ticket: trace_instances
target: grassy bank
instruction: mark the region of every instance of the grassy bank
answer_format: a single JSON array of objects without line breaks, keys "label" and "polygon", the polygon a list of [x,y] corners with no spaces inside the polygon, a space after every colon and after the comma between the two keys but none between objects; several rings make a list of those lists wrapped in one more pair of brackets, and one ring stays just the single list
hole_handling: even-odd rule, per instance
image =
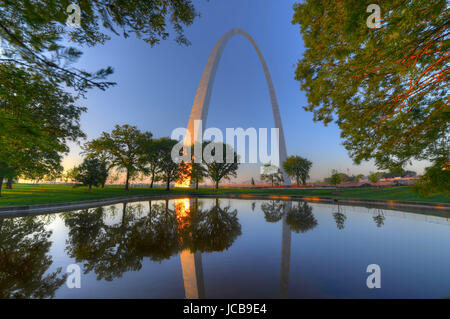
[{"label": "grassy bank", "polygon": [[[132,188],[128,191],[124,191],[123,187],[113,186],[108,186],[103,189],[97,188],[93,188],[90,193],[86,187],[74,188],[68,185],[42,185],[14,184],[12,190],[3,189],[0,199],[0,206],[15,206],[72,202],[113,198],[141,195],[167,194],[168,192],[161,188]],[[179,188],[171,189],[170,194],[176,194],[232,193],[241,194],[257,194],[310,196],[344,198],[373,199],[441,203],[450,203],[449,193],[443,194],[436,194],[427,198],[420,198],[412,191],[411,187],[391,187],[382,189],[370,188],[362,188],[342,189],[338,191],[334,189],[238,189],[229,188],[216,190],[208,188],[200,189],[197,191],[193,189]]]}]

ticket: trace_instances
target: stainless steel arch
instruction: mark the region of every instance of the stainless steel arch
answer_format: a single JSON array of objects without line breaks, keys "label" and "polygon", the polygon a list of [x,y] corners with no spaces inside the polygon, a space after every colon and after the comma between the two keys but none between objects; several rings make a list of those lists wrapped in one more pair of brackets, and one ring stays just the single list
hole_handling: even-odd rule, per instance
[{"label": "stainless steel arch", "polygon": [[279,129],[279,160],[285,184],[290,184],[290,179],[284,171],[282,164],[286,159],[287,155],[284,133],[276,95],[271,76],[264,58],[259,48],[251,36],[243,30],[238,28],[234,28],[223,35],[218,41],[214,47],[209,57],[201,78],[195,97],[189,120],[187,129],[194,141],[199,137],[194,134],[194,120],[202,120],[203,128],[206,126],[206,122],[212,90],[218,65],[224,49],[229,39],[235,35],[239,34],[248,39],[253,46],[258,56],[263,68],[269,91],[275,127]]}]

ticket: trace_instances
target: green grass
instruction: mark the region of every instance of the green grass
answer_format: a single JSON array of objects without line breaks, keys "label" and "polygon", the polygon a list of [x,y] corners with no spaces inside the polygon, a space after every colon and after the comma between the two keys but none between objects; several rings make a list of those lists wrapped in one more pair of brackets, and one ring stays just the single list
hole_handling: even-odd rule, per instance
[{"label": "green grass", "polygon": [[115,198],[139,195],[176,194],[202,194],[209,193],[220,194],[233,193],[237,194],[290,195],[310,196],[344,198],[372,199],[423,202],[442,203],[450,203],[450,193],[436,194],[427,198],[420,198],[412,191],[411,187],[393,187],[377,189],[375,188],[362,188],[342,189],[337,192],[333,189],[238,189],[228,188],[217,191],[207,188],[202,188],[197,191],[193,189],[179,188],[172,189],[168,192],[161,188],[132,188],[126,192],[123,187],[115,186],[108,186],[103,189],[97,188],[93,188],[90,193],[86,187],[80,187],[74,188],[68,185],[44,185],[14,184],[12,190],[2,189],[2,197],[0,197],[0,206],[15,206],[71,202]]}]

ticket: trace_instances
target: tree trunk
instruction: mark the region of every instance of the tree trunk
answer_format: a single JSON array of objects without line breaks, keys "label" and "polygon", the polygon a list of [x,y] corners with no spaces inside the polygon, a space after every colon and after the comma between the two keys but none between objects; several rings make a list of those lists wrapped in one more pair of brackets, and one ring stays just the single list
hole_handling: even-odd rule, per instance
[{"label": "tree trunk", "polygon": [[126,180],[125,190],[128,190],[129,188],[129,172],[127,169]]},{"label": "tree trunk", "polygon": [[216,181],[215,188],[217,191],[219,187],[219,181]]},{"label": "tree trunk", "polygon": [[153,175],[152,177],[150,185],[150,188],[153,188],[154,180]]},{"label": "tree trunk", "polygon": [[1,193],[3,181],[3,179],[5,177],[1,176],[0,176],[0,196],[1,198]]},{"label": "tree trunk", "polygon": [[6,189],[12,189],[12,183],[11,179],[8,178],[7,181],[6,185]]},{"label": "tree trunk", "polygon": [[90,184],[89,184],[89,191],[90,193],[92,189],[92,185]]},{"label": "tree trunk", "polygon": [[166,190],[169,191],[170,189],[170,178],[167,179]]},{"label": "tree trunk", "polygon": [[196,179],[196,190],[198,190],[198,188],[199,184],[198,179]]},{"label": "tree trunk", "polygon": [[105,185],[105,183],[102,183],[101,188],[104,189]]},{"label": "tree trunk", "polygon": [[124,226],[125,222],[126,212],[127,204],[125,201],[123,204],[122,222],[122,226]]}]

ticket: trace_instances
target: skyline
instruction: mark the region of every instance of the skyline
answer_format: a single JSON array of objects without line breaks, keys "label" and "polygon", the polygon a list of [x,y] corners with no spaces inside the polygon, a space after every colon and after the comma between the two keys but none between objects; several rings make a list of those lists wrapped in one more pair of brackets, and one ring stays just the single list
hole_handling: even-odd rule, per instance
[{"label": "skyline", "polygon": [[[300,89],[300,83],[294,79],[295,64],[304,51],[302,39],[298,27],[288,23],[292,18],[294,1],[284,2],[280,5],[266,0],[257,7],[248,2],[243,3],[233,0],[226,3],[194,2],[202,16],[184,32],[192,44],[186,47],[178,45],[173,38],[163,41],[153,48],[133,36],[127,39],[114,36],[105,45],[85,49],[84,54],[77,65],[88,70],[111,65],[116,71],[109,79],[118,83],[105,91],[95,90],[88,92],[85,99],[79,99],[79,105],[87,106],[88,111],[82,115],[81,128],[86,132],[88,140],[98,137],[102,131],[111,131],[115,124],[128,124],[137,126],[140,130],[152,132],[155,138],[167,136],[177,127],[186,127],[197,87],[207,59],[215,43],[226,32],[235,27],[242,28],[252,36],[264,55],[274,83],[285,133],[288,155],[298,154],[312,160],[311,181],[321,180],[329,176],[332,169],[355,175],[361,173],[365,175],[378,169],[371,162],[354,165],[341,144],[340,131],[333,122],[327,127],[312,121],[312,113],[304,111],[301,107],[306,104],[305,94]],[[227,45],[218,69],[212,95],[207,127],[218,127],[224,131],[228,127],[258,128],[274,126],[269,97],[262,68],[252,47],[244,38],[234,37]],[[242,164],[236,182],[248,180],[252,177],[259,179],[259,164]],[[72,142],[70,154],[64,158],[63,164],[66,171],[81,162],[80,147]],[[418,162],[406,167],[422,174],[425,164]]]}]

